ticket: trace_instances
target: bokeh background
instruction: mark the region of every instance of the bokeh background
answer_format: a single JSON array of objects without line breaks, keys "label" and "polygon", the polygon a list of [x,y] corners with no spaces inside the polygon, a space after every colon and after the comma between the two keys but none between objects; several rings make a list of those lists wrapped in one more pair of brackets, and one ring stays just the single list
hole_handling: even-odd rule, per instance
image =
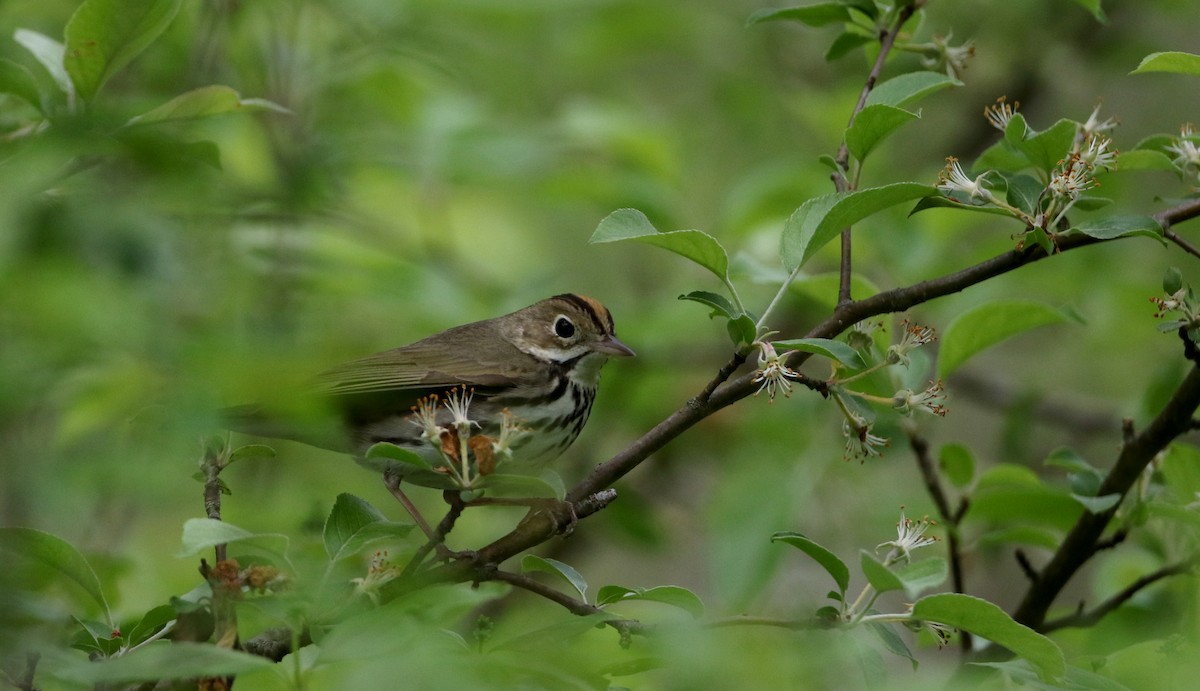
[{"label": "bokeh background", "polygon": [[[32,136],[20,132],[34,113],[12,99],[0,102],[0,524],[36,527],[67,538],[94,559],[118,611],[136,613],[196,585],[195,561],[176,558],[182,521],[203,515],[201,485],[193,480],[202,436],[217,428],[217,407],[262,399],[332,364],[571,290],[603,300],[638,359],[609,364],[591,424],[561,465],[568,483],[625,446],[696,393],[730,354],[724,326],[678,294],[719,288],[705,271],[645,245],[586,245],[599,220],[617,207],[641,208],[661,229],[698,228],[715,235],[736,257],[736,280],[750,309],[762,309],[775,291],[780,224],[803,200],[833,190],[819,156],[835,152],[867,67],[860,52],[831,63],[822,58],[835,33],[794,24],[743,26],[757,1],[596,0],[262,1],[189,1],[164,35],[109,84],[91,112]],[[788,400],[749,399],[703,422],[619,484],[620,500],[545,552],[576,565],[594,584],[683,585],[699,592],[714,613],[798,613],[820,601],[829,584],[816,568],[767,538],[777,530],[801,530],[847,559],[892,537],[901,505],[915,516],[933,511],[901,437],[883,458],[847,464],[835,410],[817,396],[802,390]],[[951,414],[924,424],[934,443],[967,443],[981,466],[1007,461],[1038,469],[1047,452],[1069,442],[1101,467],[1112,461],[1124,415],[1143,421],[1182,371],[1176,339],[1157,333],[1150,298],[1171,264],[1196,279],[1195,263],[1176,248],[1136,239],[1060,256],[920,308],[908,317],[939,328],[967,307],[993,297],[1032,297],[1077,310],[1087,322],[1027,334],[980,358],[949,384]],[[1200,118],[1198,83],[1176,75],[1127,75],[1147,53],[1162,50],[1199,51],[1200,6],[1188,0],[1109,3],[1107,25],[1068,0],[933,2],[917,35],[974,39],[977,53],[959,87],[924,101],[922,114],[868,160],[863,185],[935,180],[947,155],[969,160],[996,139],[981,110],[1004,94],[1040,129],[1063,117],[1083,120],[1097,103],[1122,122],[1114,134],[1119,149]],[[224,518],[254,531],[284,533],[319,550],[321,524],[338,492],[352,492],[400,516],[376,477],[338,455],[281,442],[277,459],[241,462],[228,472]],[[906,218],[901,208],[864,223],[855,246],[856,270],[882,289],[954,271],[1013,247],[1013,225],[938,210]],[[239,114],[155,128],[114,140],[113,127],[189,88],[215,83],[285,106],[292,114]],[[829,249],[814,260],[771,326],[795,338],[829,312],[837,256]],[[18,27],[58,36],[77,4],[69,0],[6,0],[0,7],[0,55],[38,69],[11,36]],[[1120,213],[1150,213],[1188,191],[1169,173],[1116,174],[1102,181]],[[980,550],[967,565],[971,589],[1010,609],[1024,586],[1009,552]],[[508,530],[519,515],[498,509],[471,515],[455,536],[463,548]],[[1075,586],[1082,596],[1101,593],[1137,562],[1104,560]],[[917,68],[917,56],[898,55],[888,74]],[[1047,408],[1087,422],[1066,425]],[[419,497],[434,512],[437,495]]]}]

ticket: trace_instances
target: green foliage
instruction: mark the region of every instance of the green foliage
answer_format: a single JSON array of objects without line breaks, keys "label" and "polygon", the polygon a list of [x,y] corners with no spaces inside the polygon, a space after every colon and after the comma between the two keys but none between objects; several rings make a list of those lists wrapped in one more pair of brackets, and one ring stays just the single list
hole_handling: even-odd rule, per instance
[{"label": "green foliage", "polygon": [[1135,74],[1151,72],[1163,72],[1176,73],[1196,76],[1200,76],[1200,55],[1181,52],[1157,52],[1146,56],[1130,74]]},{"label": "green foliage", "polygon": [[976,306],[955,318],[946,328],[939,353],[938,376],[944,379],[978,353],[1007,339],[1035,328],[1064,323],[1072,319],[1067,312],[1035,301],[1009,301],[992,302]]}]

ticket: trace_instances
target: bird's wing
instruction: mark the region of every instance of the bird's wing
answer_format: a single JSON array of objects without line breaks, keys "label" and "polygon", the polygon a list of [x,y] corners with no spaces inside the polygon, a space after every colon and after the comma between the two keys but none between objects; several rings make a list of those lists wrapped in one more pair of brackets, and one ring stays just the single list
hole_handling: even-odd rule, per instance
[{"label": "bird's wing", "polygon": [[478,388],[482,394],[487,390],[512,386],[517,382],[520,373],[513,368],[510,358],[500,357],[493,347],[463,355],[457,354],[437,341],[424,341],[383,352],[337,366],[317,376],[314,389],[319,393],[334,396],[351,396],[358,394],[442,389],[463,385]]}]

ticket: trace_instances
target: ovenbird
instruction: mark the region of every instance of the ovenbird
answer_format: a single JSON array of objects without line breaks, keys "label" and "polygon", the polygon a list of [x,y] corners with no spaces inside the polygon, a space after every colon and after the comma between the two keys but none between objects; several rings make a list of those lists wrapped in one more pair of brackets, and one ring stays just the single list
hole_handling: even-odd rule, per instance
[{"label": "ovenbird", "polygon": [[613,320],[608,310],[595,299],[575,294],[560,294],[503,316],[454,327],[413,343],[337,366],[318,375],[311,390],[338,419],[334,430],[299,429],[248,405],[228,411],[231,428],[263,436],[283,438],[354,454],[361,459],[372,445],[386,441],[429,458],[436,455],[436,439],[431,441],[429,432],[465,423],[475,433],[497,440],[514,421],[521,431],[509,450],[515,463],[537,467],[557,457],[578,437],[588,418],[597,390],[600,370],[610,356],[634,356],[634,352],[615,337]]}]

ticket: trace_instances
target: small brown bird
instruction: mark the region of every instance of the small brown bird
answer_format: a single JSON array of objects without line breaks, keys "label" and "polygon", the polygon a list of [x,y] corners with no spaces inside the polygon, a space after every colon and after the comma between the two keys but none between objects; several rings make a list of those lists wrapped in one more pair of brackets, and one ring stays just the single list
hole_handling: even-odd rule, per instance
[{"label": "small brown bird", "polygon": [[[558,457],[578,437],[588,418],[597,390],[600,370],[609,357],[633,356],[635,352],[616,338],[612,316],[599,301],[577,294],[559,294],[507,315],[451,328],[414,343],[343,364],[318,375],[312,391],[338,419],[337,430],[300,429],[276,419],[255,406],[232,408],[227,416],[233,429],[263,436],[289,439],[362,456],[376,442],[390,442],[432,460],[437,455],[418,410],[420,402],[446,401],[456,395],[470,395],[469,417],[479,434],[498,439],[506,415],[523,429],[511,447],[512,460],[521,466],[537,467]],[[437,426],[450,426],[454,416],[449,405],[426,405]]]}]

